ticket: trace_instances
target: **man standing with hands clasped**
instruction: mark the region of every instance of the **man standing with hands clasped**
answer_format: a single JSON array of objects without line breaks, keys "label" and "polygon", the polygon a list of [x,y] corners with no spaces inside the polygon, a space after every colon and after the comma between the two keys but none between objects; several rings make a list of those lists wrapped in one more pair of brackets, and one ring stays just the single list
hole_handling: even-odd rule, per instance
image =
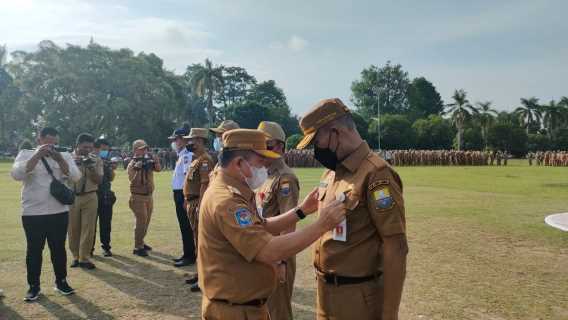
[{"label": "man standing with hands clasped", "polygon": [[200,210],[198,260],[199,284],[203,292],[202,317],[209,320],[269,319],[267,300],[276,288],[276,279],[275,268],[278,262],[289,258],[307,247],[340,222],[345,216],[345,205],[340,201],[333,201],[320,206],[318,220],[297,231],[282,235],[277,235],[286,230],[290,230],[299,220],[318,209],[317,190],[313,190],[300,205],[279,216],[265,219],[258,214],[253,189],[259,188],[268,176],[264,164],[266,159],[279,159],[280,155],[267,149],[265,134],[257,130],[235,129],[223,134],[223,148],[219,159],[220,169],[213,177],[201,203]]},{"label": "man standing with hands clasped", "polygon": [[315,244],[314,264],[317,276],[317,320],[370,319],[398,319],[398,312],[406,270],[406,256],[408,252],[402,182],[399,176],[386,162],[373,152],[359,134],[348,108],[338,99],[327,99],[321,101],[303,116],[299,124],[305,136],[298,146],[300,150],[312,144],[314,148],[314,157],[327,169],[321,179],[319,189],[320,213],[321,207],[338,199],[343,200],[348,211],[346,218],[331,231],[324,234]]}]

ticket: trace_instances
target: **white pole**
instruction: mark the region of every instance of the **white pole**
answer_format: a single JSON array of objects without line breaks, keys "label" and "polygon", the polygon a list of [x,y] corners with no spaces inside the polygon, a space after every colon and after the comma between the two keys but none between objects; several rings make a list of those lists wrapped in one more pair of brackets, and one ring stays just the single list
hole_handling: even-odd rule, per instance
[{"label": "white pole", "polygon": [[378,142],[378,146],[379,154],[381,151],[381,139],[380,132],[381,128],[380,121],[380,89],[377,85],[377,126]]}]

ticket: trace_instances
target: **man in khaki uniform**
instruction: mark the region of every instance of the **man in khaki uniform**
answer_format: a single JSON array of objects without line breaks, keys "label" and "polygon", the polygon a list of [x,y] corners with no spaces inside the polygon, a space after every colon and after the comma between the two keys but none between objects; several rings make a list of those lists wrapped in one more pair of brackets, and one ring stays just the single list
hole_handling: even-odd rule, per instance
[{"label": "man in khaki uniform", "polygon": [[212,320],[229,319],[268,320],[270,316],[265,302],[276,288],[275,266],[278,262],[289,258],[305,248],[344,218],[345,208],[341,201],[333,201],[329,205],[320,207],[320,216],[315,222],[295,232],[284,235],[274,235],[290,229],[307,214],[314,212],[318,206],[317,190],[313,190],[299,206],[276,217],[265,219],[258,214],[253,191],[261,185],[266,178],[264,164],[266,158],[275,159],[281,157],[276,153],[266,149],[266,136],[258,130],[237,129],[224,133],[223,138],[224,147],[220,157],[220,167],[206,191],[201,204],[199,214],[198,268],[199,284],[203,291],[202,318]]},{"label": "man in khaki uniform", "polygon": [[69,247],[74,259],[71,268],[78,267],[90,270],[95,268],[95,265],[89,260],[94,243],[96,226],[98,203],[97,190],[103,176],[103,163],[101,159],[92,153],[93,151],[95,139],[92,135],[84,133],[77,136],[76,148],[73,154],[73,158],[82,174],[82,178],[77,182],[73,184],[73,189],[76,195],[75,202],[70,208],[68,232],[69,242]]},{"label": "man in khaki uniform", "polygon": [[348,217],[333,230],[323,235],[315,244],[314,264],[317,276],[317,319],[359,319],[397,319],[406,270],[407,245],[402,181],[394,169],[370,149],[366,142],[359,135],[348,108],[338,98],[322,100],[303,116],[300,123],[304,136],[297,148],[302,149],[313,143],[315,158],[327,168],[320,181],[319,192],[320,208],[337,199],[345,199]]},{"label": "man in khaki uniform", "polygon": [[[267,181],[258,189],[256,199],[261,215],[265,218],[275,217],[287,212],[297,206],[299,198],[299,183],[298,179],[292,170],[288,167],[283,158],[277,159],[267,159],[268,175]],[[289,320],[293,318],[292,307],[291,302],[294,284],[296,269],[296,262],[295,255],[286,260],[279,262],[277,268],[278,283],[276,291],[271,295],[268,301],[268,306],[272,320]],[[285,145],[286,137],[284,132],[280,125],[274,122],[264,121],[259,124],[258,129],[268,136],[267,148],[283,156],[285,152]],[[295,231],[295,227],[280,233],[285,234]]]},{"label": "man in khaki uniform", "polygon": [[133,212],[136,220],[135,229],[133,254],[145,257],[152,248],[145,243],[144,239],[147,233],[153,210],[153,200],[152,196],[154,189],[154,180],[153,173],[161,171],[161,166],[159,160],[156,155],[150,155],[148,146],[144,140],[137,140],[133,142],[133,157],[128,165],[127,170],[130,186],[131,196],[129,202],[129,207]]},{"label": "man in khaki uniform", "polygon": [[[193,157],[188,171],[186,175],[183,187],[183,192],[186,203],[187,212],[191,228],[193,232],[195,248],[198,248],[198,212],[200,203],[209,183],[209,175],[213,169],[214,165],[212,158],[208,153],[207,143],[209,130],[203,128],[192,128],[189,135],[183,138],[189,140],[187,147],[188,151],[193,152]],[[197,274],[196,276],[186,282],[192,285],[191,291],[196,292],[200,290],[197,283]]]}]

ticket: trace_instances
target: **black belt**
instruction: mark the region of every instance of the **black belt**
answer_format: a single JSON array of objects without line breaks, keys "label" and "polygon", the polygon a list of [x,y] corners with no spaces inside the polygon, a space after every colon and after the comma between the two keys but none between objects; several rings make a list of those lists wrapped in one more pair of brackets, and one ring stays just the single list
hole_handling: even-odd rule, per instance
[{"label": "black belt", "polygon": [[340,276],[333,274],[323,273],[318,271],[317,274],[319,279],[323,280],[327,284],[333,284],[337,286],[353,284],[358,284],[376,279],[380,277],[383,274],[380,272],[375,275],[366,276],[360,277],[356,277]]},{"label": "black belt", "polygon": [[187,202],[188,201],[198,200],[199,199],[199,195],[191,195],[187,198]]},{"label": "black belt", "polygon": [[130,192],[135,195],[148,196],[152,194],[150,193],[140,193]]},{"label": "black belt", "polygon": [[260,306],[264,305],[267,301],[267,299],[256,299],[241,303],[234,303],[229,301],[225,299],[210,299],[211,301],[223,303],[236,306]]}]

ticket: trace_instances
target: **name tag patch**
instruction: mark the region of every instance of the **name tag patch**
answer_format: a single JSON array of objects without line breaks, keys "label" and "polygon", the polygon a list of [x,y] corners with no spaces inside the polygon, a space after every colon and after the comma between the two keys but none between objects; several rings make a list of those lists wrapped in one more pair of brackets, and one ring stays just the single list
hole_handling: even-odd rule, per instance
[{"label": "name tag patch", "polygon": [[244,208],[238,208],[234,213],[237,224],[241,227],[247,227],[252,225],[253,223],[252,218],[252,214],[248,209]]}]

